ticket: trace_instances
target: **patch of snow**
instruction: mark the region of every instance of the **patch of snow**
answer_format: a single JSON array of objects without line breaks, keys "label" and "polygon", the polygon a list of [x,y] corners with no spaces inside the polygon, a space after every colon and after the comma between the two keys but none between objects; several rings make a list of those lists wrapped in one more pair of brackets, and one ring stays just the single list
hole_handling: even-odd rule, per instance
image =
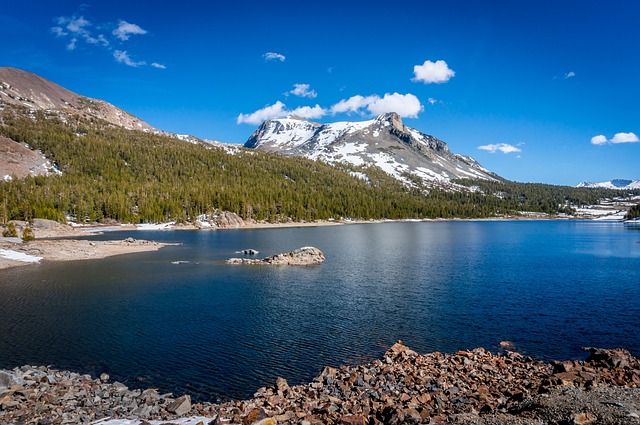
[{"label": "patch of snow", "polygon": [[0,249],[0,257],[11,260],[22,262],[33,263],[37,263],[42,260],[42,257],[39,257],[19,252],[11,250],[4,249]]},{"label": "patch of snow", "polygon": [[367,174],[360,172],[351,171],[348,173],[355,177],[365,181],[365,182],[370,183],[370,180]]},{"label": "patch of snow", "polygon": [[162,223],[145,223],[136,225],[137,230],[157,230],[170,229],[174,224],[175,226],[175,221],[170,221],[172,222]]}]

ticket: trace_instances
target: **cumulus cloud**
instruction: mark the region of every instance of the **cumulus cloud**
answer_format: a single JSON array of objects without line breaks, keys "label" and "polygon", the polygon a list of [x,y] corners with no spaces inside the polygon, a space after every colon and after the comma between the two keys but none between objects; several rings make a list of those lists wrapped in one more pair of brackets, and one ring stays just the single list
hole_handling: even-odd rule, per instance
[{"label": "cumulus cloud", "polygon": [[263,55],[263,57],[268,61],[272,61],[277,60],[283,62],[287,59],[285,56],[281,54],[273,52],[268,52]]},{"label": "cumulus cloud", "polygon": [[405,95],[397,93],[390,94],[388,93],[381,98],[377,95],[366,96],[356,95],[348,99],[344,99],[334,105],[330,108],[330,112],[334,115],[338,113],[354,113],[376,115],[391,112],[396,112],[402,117],[416,118],[424,108],[416,96],[409,93]]},{"label": "cumulus cloud", "polygon": [[328,111],[317,104],[312,107],[308,106],[304,106],[289,110],[284,103],[278,100],[275,104],[266,106],[263,108],[249,114],[239,114],[237,121],[238,124],[244,123],[256,125],[261,124],[263,121],[271,119],[283,118],[291,115],[295,115],[307,119],[315,119],[320,118],[328,113]]},{"label": "cumulus cloud", "polygon": [[571,71],[566,74],[565,74],[564,78],[567,79],[572,78],[576,76],[575,72]]},{"label": "cumulus cloud", "polygon": [[479,145],[478,149],[487,151],[491,153],[495,153],[499,151],[505,154],[522,152],[522,150],[516,146],[510,144],[504,143],[500,143],[498,144],[491,144],[480,146]]},{"label": "cumulus cloud", "polygon": [[237,118],[237,124],[245,123],[257,125],[268,119],[282,118],[291,115],[309,119],[317,119],[329,114],[334,115],[340,113],[367,115],[375,116],[386,113],[395,112],[402,117],[415,118],[424,108],[417,97],[412,94],[387,93],[382,97],[376,95],[366,96],[356,95],[340,101],[329,108],[324,108],[317,104],[313,106],[302,106],[291,110],[287,108],[285,104],[280,101],[248,114],[239,114]]},{"label": "cumulus cloud", "polygon": [[286,93],[288,96],[288,94],[292,94],[296,96],[301,97],[316,98],[317,94],[315,90],[310,90],[310,85],[308,84],[294,84],[294,89]]},{"label": "cumulus cloud", "polygon": [[621,132],[614,135],[613,139],[611,139],[611,143],[617,144],[618,143],[635,143],[640,142],[640,140],[637,135],[632,132],[626,133]]},{"label": "cumulus cloud", "polygon": [[437,83],[443,83],[455,76],[455,72],[450,68],[444,60],[438,60],[434,62],[427,60],[421,65],[414,65],[414,73],[415,77],[411,81],[418,82],[422,82],[426,84]]},{"label": "cumulus cloud", "polygon": [[640,140],[636,134],[632,132],[627,133],[621,132],[616,134],[615,134],[613,138],[608,140],[604,135],[595,136],[591,138],[591,144],[598,145],[610,144],[631,143],[636,143],[640,142]]},{"label": "cumulus cloud", "polygon": [[379,97],[375,95],[366,97],[359,95],[355,95],[348,99],[344,99],[333,105],[330,110],[332,114],[343,113],[363,113],[362,109],[365,108]]},{"label": "cumulus cloud", "polygon": [[162,64],[154,62],[150,65],[153,67],[159,69],[166,69],[166,66]]},{"label": "cumulus cloud", "polygon": [[147,33],[147,31],[143,29],[139,26],[135,24],[129,23],[123,20],[120,20],[118,26],[112,33],[116,37],[123,41],[129,40],[130,35],[143,35]]},{"label": "cumulus cloud", "polygon": [[382,99],[377,99],[367,106],[367,110],[374,115],[378,115],[390,112],[396,112],[402,117],[417,118],[418,114],[423,111],[424,108],[417,97],[412,94],[403,95],[398,93],[388,94],[387,92]]},{"label": "cumulus cloud", "polygon": [[269,105],[250,114],[240,114],[237,118],[237,123],[239,124],[244,123],[257,125],[261,123],[266,120],[270,119],[281,118],[287,115],[286,105],[279,101],[277,101],[274,105]]},{"label": "cumulus cloud", "polygon": [[137,62],[132,60],[128,53],[125,51],[115,50],[117,51],[114,51],[113,55],[117,62],[133,67],[138,67],[146,64],[146,62],[142,61]]},{"label": "cumulus cloud", "polygon": [[312,107],[307,106],[299,107],[293,110],[286,115],[295,115],[304,118],[311,119],[315,119],[323,117],[327,114],[327,110],[323,108],[317,104]]}]

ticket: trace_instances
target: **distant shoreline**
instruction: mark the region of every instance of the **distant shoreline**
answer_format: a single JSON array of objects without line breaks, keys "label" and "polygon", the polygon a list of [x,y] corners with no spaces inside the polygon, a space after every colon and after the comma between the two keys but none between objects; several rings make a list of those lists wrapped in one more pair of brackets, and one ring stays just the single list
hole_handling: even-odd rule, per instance
[{"label": "distant shoreline", "polygon": [[[217,227],[205,227],[192,224],[177,224],[173,223],[136,225],[132,224],[123,224],[74,226],[62,224],[48,220],[36,219],[32,227],[36,237],[34,241],[23,243],[21,239],[0,237],[0,270],[10,268],[36,264],[42,261],[69,261],[91,259],[99,259],[119,255],[155,251],[172,244],[161,243],[145,240],[129,239],[118,241],[90,241],[79,239],[88,235],[107,232],[140,231],[150,230],[189,231],[201,230],[208,231],[271,229],[334,226],[360,224],[406,223],[415,222],[479,222],[502,221],[554,221],[581,220],[592,221],[594,219],[557,216],[550,216],[546,214],[532,214],[525,216],[515,216],[474,219],[433,219],[333,220],[321,220],[313,222],[286,222],[282,223],[246,222],[239,226]],[[20,231],[26,227],[27,223],[16,221],[16,226]]]}]

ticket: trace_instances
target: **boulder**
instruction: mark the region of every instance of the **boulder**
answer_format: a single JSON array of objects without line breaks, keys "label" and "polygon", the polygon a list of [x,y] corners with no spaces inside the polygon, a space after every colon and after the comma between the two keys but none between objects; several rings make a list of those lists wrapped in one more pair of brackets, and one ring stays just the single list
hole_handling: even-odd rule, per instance
[{"label": "boulder", "polygon": [[191,399],[189,395],[183,395],[171,403],[167,406],[166,410],[179,416],[187,414],[191,409]]},{"label": "boulder", "polygon": [[325,261],[325,257],[321,250],[314,247],[303,247],[290,252],[276,255],[262,259],[255,259],[233,258],[227,260],[227,263],[232,264],[245,264],[268,265],[310,265],[319,264]]}]

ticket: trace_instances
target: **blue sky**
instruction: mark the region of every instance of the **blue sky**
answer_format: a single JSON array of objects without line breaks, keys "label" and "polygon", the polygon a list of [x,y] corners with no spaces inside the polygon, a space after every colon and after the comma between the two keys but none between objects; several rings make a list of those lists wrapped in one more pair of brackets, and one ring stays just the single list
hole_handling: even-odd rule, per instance
[{"label": "blue sky", "polygon": [[453,152],[472,156],[489,169],[514,181],[575,185],[581,181],[604,181],[616,178],[640,179],[640,25],[640,2],[635,0],[586,1],[377,1],[359,2],[326,0],[322,2],[223,2],[219,1],[145,2],[112,0],[108,2],[7,2],[0,9],[0,66],[10,66],[34,72],[80,94],[106,100],[164,130],[228,142],[244,143],[262,119],[294,112],[319,122],[369,119],[379,113],[393,110],[403,115],[405,124],[446,141]]}]

